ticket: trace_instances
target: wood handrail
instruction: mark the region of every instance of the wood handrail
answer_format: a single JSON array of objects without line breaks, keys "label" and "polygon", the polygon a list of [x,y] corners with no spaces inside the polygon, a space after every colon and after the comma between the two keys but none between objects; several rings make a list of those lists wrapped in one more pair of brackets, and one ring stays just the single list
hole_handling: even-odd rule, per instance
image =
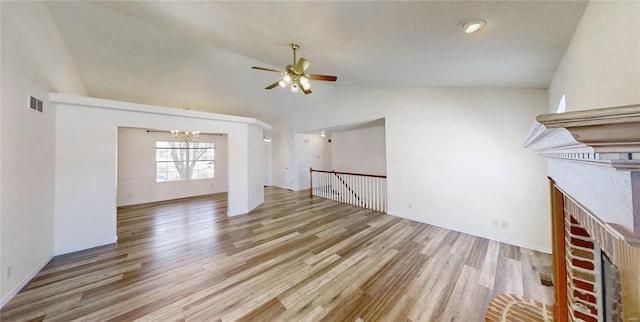
[{"label": "wood handrail", "polygon": [[310,167],[310,172],[317,172],[326,173],[339,174],[352,175],[369,177],[382,178],[387,178],[387,176],[385,175],[378,175],[366,174],[356,173],[344,172],[340,172],[332,170],[331,171],[323,170],[315,170],[311,168]]}]

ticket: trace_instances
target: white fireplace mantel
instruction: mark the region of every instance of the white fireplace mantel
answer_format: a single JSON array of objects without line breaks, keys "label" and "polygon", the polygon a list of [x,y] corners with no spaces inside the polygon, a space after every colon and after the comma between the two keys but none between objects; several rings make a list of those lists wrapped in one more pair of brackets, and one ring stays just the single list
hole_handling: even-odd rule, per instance
[{"label": "white fireplace mantel", "polygon": [[549,158],[565,159],[613,167],[619,170],[630,171],[640,171],[640,105],[635,105],[556,114],[547,114],[538,116],[537,121],[526,138],[523,145]]},{"label": "white fireplace mantel", "polygon": [[[573,241],[574,225],[585,231],[576,230],[575,234],[588,237],[608,256],[620,273],[619,278],[622,314],[624,321],[640,321],[640,105],[635,105],[556,114],[539,115],[523,146],[539,153],[548,159],[548,174],[552,183],[552,219],[554,267],[555,293],[554,316],[560,321],[579,319],[584,315],[603,313],[604,308],[596,305],[603,302],[596,291],[594,300],[579,298],[581,286],[575,284],[574,259],[580,257],[580,251],[573,247]],[[600,285],[597,279],[587,279],[585,284]],[[592,308],[583,312],[576,302]],[[616,317],[615,310],[609,309],[609,313]],[[590,275],[582,273],[581,278]]]},{"label": "white fireplace mantel", "polygon": [[632,244],[640,246],[640,105],[634,105],[564,113],[540,115],[525,140],[524,147],[534,150],[549,159],[549,174],[564,189],[597,216],[621,234]]}]

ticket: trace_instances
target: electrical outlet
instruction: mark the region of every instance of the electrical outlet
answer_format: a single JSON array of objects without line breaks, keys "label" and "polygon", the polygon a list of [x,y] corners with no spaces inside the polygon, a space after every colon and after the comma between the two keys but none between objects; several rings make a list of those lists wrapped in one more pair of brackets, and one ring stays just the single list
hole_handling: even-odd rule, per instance
[{"label": "electrical outlet", "polygon": [[508,229],[509,227],[509,225],[507,221],[503,220],[501,222],[501,228],[504,229]]},{"label": "electrical outlet", "polygon": [[412,203],[408,203],[408,209],[412,209]]},{"label": "electrical outlet", "polygon": [[497,218],[493,218],[493,226],[498,227],[500,226],[500,220]]},{"label": "electrical outlet", "polygon": [[10,266],[8,266],[6,270],[6,277],[9,278],[11,277],[12,271],[12,267]]}]

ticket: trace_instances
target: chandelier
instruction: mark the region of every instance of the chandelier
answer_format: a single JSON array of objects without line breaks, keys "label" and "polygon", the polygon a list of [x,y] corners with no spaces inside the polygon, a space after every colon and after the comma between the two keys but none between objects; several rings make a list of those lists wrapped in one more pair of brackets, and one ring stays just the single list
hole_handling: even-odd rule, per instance
[{"label": "chandelier", "polygon": [[200,131],[182,131],[175,129],[171,131],[171,137],[177,138],[183,141],[188,142],[192,141],[200,135]]}]

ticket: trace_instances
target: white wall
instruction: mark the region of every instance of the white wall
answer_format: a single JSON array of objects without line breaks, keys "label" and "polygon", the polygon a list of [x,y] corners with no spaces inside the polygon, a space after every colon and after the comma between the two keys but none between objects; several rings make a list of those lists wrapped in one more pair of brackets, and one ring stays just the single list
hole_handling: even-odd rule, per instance
[{"label": "white wall", "polygon": [[310,188],[310,168],[321,170],[331,170],[331,144],[328,137],[323,138],[318,134],[304,134],[297,133],[294,137],[295,172],[295,181],[294,190],[297,191]]},{"label": "white wall", "polygon": [[[48,92],[52,90],[62,90],[83,95],[86,91],[65,48],[57,29],[43,2],[13,2],[1,1],[0,5],[1,15],[1,62],[0,159],[0,231],[0,297],[2,306],[46,264],[53,254],[54,182],[55,110],[48,100]],[[44,112],[40,113],[27,108],[28,94],[43,100]],[[6,273],[11,267],[11,277]]]},{"label": "white wall", "polygon": [[590,1],[550,85],[549,92],[550,111],[554,113],[562,96],[566,95],[567,111],[581,110],[625,105],[640,104],[640,1]]},{"label": "white wall", "polygon": [[382,175],[386,175],[385,126],[377,126],[375,127],[336,132],[332,132],[332,142],[331,146],[332,150],[332,169],[336,171]]},{"label": "white wall", "polygon": [[155,141],[172,141],[168,132],[149,132],[145,129],[133,128],[118,128],[118,167],[117,206],[130,205],[224,192],[228,191],[228,173],[227,138],[223,135],[202,135],[198,138],[198,142],[211,142],[215,144],[215,175],[213,179],[161,182],[156,182]]},{"label": "white wall", "polygon": [[[111,243],[116,240],[117,142],[118,127],[130,127],[160,129],[173,128],[184,128],[213,133],[228,133],[228,174],[229,178],[228,197],[228,215],[232,216],[249,212],[259,198],[250,199],[255,179],[249,177],[249,151],[248,137],[255,137],[255,131],[248,135],[248,122],[261,123],[253,119],[160,107],[81,97],[74,97],[51,94],[51,100],[57,103],[57,110],[55,188],[55,222],[54,253],[60,254]],[[257,180],[262,188],[262,176]],[[261,126],[271,128],[263,122]]]},{"label": "white wall", "polygon": [[[517,245],[549,252],[551,243],[548,185],[546,177],[546,164],[543,158],[521,147],[522,142],[536,116],[547,112],[548,102],[545,89],[498,89],[352,88],[334,88],[329,94],[318,98],[315,106],[303,110],[290,121],[289,126],[295,132],[375,119],[386,118],[386,150],[389,214],[408,218]],[[493,218],[507,221],[509,228],[503,229],[493,226]]]},{"label": "white wall", "polygon": [[[549,88],[549,110],[554,113],[562,95],[566,95],[566,111],[573,111],[618,106],[640,104],[640,1],[591,1],[587,7],[559,67],[556,72]],[[619,224],[632,229],[633,225],[633,215],[630,185],[630,173],[596,165],[585,165],[569,161],[549,160],[549,174],[560,188],[581,203],[590,211],[605,221]]]},{"label": "white wall", "polygon": [[264,202],[264,180],[266,169],[267,160],[266,159],[267,156],[264,149],[264,145],[262,128],[254,125],[247,125],[247,137],[248,155],[247,159],[248,179],[248,206],[250,210],[255,208]]}]

